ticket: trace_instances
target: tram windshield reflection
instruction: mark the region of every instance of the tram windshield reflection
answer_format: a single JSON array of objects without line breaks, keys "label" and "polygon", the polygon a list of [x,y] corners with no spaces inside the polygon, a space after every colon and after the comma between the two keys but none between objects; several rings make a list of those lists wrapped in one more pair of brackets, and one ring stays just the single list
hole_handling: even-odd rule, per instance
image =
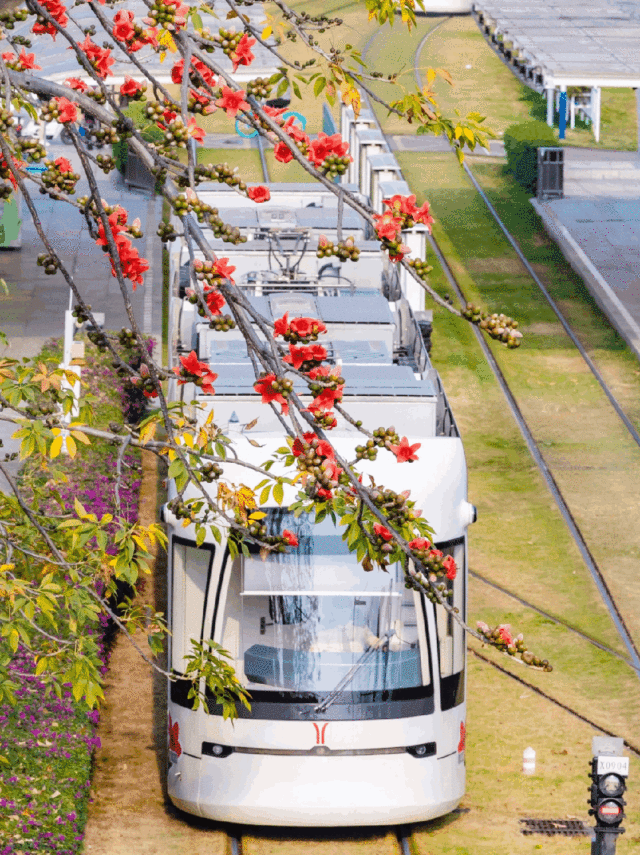
[{"label": "tram windshield reflection", "polygon": [[348,691],[366,692],[422,686],[426,683],[422,672],[420,643],[413,592],[405,589],[401,565],[390,566],[387,572],[380,570],[365,572],[329,518],[314,526],[307,518],[296,519],[288,511],[278,511],[268,514],[268,534],[277,534],[287,529],[296,535],[300,544],[284,553],[272,553],[264,560],[257,553],[243,559],[242,587],[240,597],[242,611],[239,659],[248,686],[265,690],[300,692],[331,692],[348,676]]}]

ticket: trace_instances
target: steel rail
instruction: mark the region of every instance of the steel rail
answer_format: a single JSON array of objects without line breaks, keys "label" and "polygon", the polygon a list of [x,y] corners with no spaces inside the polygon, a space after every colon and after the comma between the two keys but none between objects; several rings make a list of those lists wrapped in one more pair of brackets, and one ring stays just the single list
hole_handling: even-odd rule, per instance
[{"label": "steel rail", "polygon": [[544,284],[539,278],[521,249],[515,238],[511,235],[488,198],[465,160],[463,167],[470,180],[497,224],[511,245],[527,272],[534,281],[580,354],[616,412],[636,444],[640,447],[640,434],[629,419],[586,350],[575,334],[555,301]]},{"label": "steel rail", "polygon": [[[525,442],[549,489],[594,581],[602,599],[627,650],[634,668],[640,679],[640,654],[603,575],[584,538],[562,493],[541,452],[510,388],[482,332],[477,326],[473,324],[473,331],[501,389]],[[466,298],[438,245],[432,235],[428,234],[429,241],[447,279],[462,303],[466,303]]]},{"label": "steel rail", "polygon": [[619,652],[598,641],[591,636],[583,632],[571,624],[531,603],[524,599],[514,592],[489,579],[476,571],[469,569],[469,575],[520,603],[520,604],[573,633],[595,647],[616,657],[629,667],[638,672],[638,670],[635,665]]},{"label": "steel rail", "polygon": [[[560,701],[532,684],[503,667],[478,651],[468,646],[468,651],[476,657],[517,682],[533,691],[537,694],[604,734],[613,737],[617,737],[620,735],[611,731],[580,713],[576,710]],[[634,745],[623,737],[625,745],[633,752],[640,757],[640,747]]]}]

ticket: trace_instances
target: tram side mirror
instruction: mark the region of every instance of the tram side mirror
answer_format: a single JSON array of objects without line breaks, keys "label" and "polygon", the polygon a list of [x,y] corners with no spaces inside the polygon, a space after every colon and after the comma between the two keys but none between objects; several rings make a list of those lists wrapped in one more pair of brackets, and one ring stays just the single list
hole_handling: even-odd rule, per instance
[{"label": "tram side mirror", "polygon": [[269,626],[273,626],[273,623],[266,624],[266,619],[264,616],[260,618],[260,635],[265,635],[266,633],[266,627]]}]

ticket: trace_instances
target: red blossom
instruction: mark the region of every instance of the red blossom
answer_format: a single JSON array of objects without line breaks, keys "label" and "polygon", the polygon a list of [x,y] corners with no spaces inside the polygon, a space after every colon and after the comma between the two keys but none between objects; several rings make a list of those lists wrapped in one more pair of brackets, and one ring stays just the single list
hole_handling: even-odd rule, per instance
[{"label": "red blossom", "polygon": [[446,571],[446,578],[450,580],[455,580],[457,573],[457,567],[454,559],[451,555],[447,555],[443,561],[443,565]]},{"label": "red blossom", "polygon": [[426,225],[431,232],[430,225],[434,222],[434,218],[429,214],[430,207],[428,202],[425,202],[421,208],[417,209],[414,215],[414,219],[416,222],[420,222]]},{"label": "red blossom", "polygon": [[[41,0],[41,4],[49,13],[59,25],[62,29],[68,25],[68,19],[66,15],[66,7],[57,0]],[[58,32],[52,23],[37,22],[32,26],[32,32],[39,35],[48,34],[52,36],[54,40]]]},{"label": "red blossom", "polygon": [[389,250],[389,259],[394,262],[401,261],[406,254],[410,254],[412,252],[411,247],[405,244],[400,244],[397,248],[397,252],[393,253]]},{"label": "red blossom", "polygon": [[64,81],[64,85],[76,91],[85,92],[88,88],[87,84],[79,78],[70,78]]},{"label": "red blossom", "polygon": [[425,550],[430,548],[431,544],[429,540],[425,538],[416,538],[408,543],[409,548],[413,550]]},{"label": "red blossom", "polygon": [[2,58],[8,65],[16,70],[23,71],[29,69],[40,70],[41,66],[35,64],[35,53],[26,54],[24,47],[17,57],[11,52],[3,53]]},{"label": "red blossom", "polygon": [[274,156],[276,160],[282,163],[289,163],[293,158],[293,154],[288,145],[285,142],[281,141],[275,145],[274,150]]},{"label": "red blossom", "polygon": [[195,118],[191,117],[188,122],[187,128],[187,132],[188,136],[194,139],[198,142],[203,143],[205,136],[205,131],[197,125]]},{"label": "red blossom", "polygon": [[300,339],[305,339],[312,335],[316,335],[322,333],[326,333],[326,327],[323,323],[316,319],[304,317],[299,317],[291,320],[289,325],[290,331],[298,335]]},{"label": "red blossom", "polygon": [[421,447],[421,443],[410,445],[407,437],[403,437],[400,441],[400,445],[390,445],[388,449],[394,453],[399,463],[406,462],[411,462],[419,459],[415,452]]},{"label": "red blossom", "polygon": [[271,197],[269,188],[261,185],[247,188],[247,194],[250,199],[257,203],[262,203],[270,200]]},{"label": "red blossom", "polygon": [[57,121],[61,123],[75,122],[77,120],[78,114],[77,106],[68,99],[64,97],[54,99],[58,107],[58,116]]},{"label": "red blossom", "polygon": [[236,269],[235,266],[227,264],[229,257],[223,257],[217,259],[214,264],[214,268],[213,272],[222,279],[228,279],[233,284],[235,284],[232,275]]},{"label": "red blossom", "polygon": [[[108,218],[113,238],[118,253],[123,276],[132,280],[134,291],[138,284],[143,284],[142,274],[148,270],[149,265],[147,260],[139,257],[138,251],[133,246],[126,233],[126,227],[128,215],[125,209],[119,206],[108,216]],[[101,221],[98,227],[100,236],[96,242],[98,246],[109,246],[103,223]],[[112,276],[116,276],[115,262],[111,259]]]},{"label": "red blossom", "polygon": [[294,457],[298,457],[302,455],[305,451],[305,447],[303,443],[298,436],[293,442],[292,449],[292,453]]},{"label": "red blossom", "polygon": [[68,172],[72,172],[73,168],[71,162],[67,159],[61,156],[54,161],[54,163],[62,173]]},{"label": "red blossom", "polygon": [[375,228],[377,234],[380,239],[386,239],[390,241],[395,241],[399,235],[403,224],[402,219],[393,216],[389,211],[383,214],[374,214],[373,217],[376,222]]},{"label": "red blossom", "polygon": [[282,318],[275,320],[274,324],[274,328],[273,337],[275,338],[280,335],[284,336],[289,330],[288,313],[285,313]]},{"label": "red blossom", "polygon": [[290,546],[297,547],[299,544],[298,538],[289,530],[285,529],[282,533],[283,540]]},{"label": "red blossom", "polygon": [[139,94],[143,92],[146,88],[144,84],[138,82],[125,74],[125,81],[120,88],[120,92],[123,96],[135,98]]},{"label": "red blossom", "polygon": [[332,499],[333,495],[331,491],[324,488],[318,488],[316,492],[317,497],[328,501]]},{"label": "red blossom", "polygon": [[338,466],[334,458],[326,457],[321,465],[321,467],[332,481],[338,481],[339,477],[343,470]]},{"label": "red blossom", "polygon": [[225,303],[225,297],[216,289],[212,289],[204,291],[205,300],[210,312],[214,315],[221,315],[221,310]]},{"label": "red blossom", "polygon": [[223,85],[221,98],[216,101],[216,106],[221,107],[225,110],[228,116],[235,118],[239,110],[250,110],[250,105],[244,99],[245,91],[240,89],[235,91]]},{"label": "red blossom", "polygon": [[235,72],[239,65],[249,66],[254,61],[255,57],[251,50],[251,49],[256,42],[256,38],[251,38],[245,33],[237,44],[235,51],[230,54],[230,57],[233,63],[233,71]]},{"label": "red blossom", "polygon": [[327,352],[325,348],[319,345],[313,345],[306,347],[297,347],[290,344],[290,354],[284,357],[283,361],[292,364],[294,369],[299,370],[304,362],[312,361],[321,362],[327,358]]},{"label": "red blossom", "polygon": [[288,403],[282,394],[278,391],[273,389],[273,384],[276,380],[275,374],[271,373],[262,378],[254,383],[254,388],[257,393],[262,395],[262,403],[269,403],[274,402],[282,404],[282,411],[283,415],[288,415]]},{"label": "red blossom", "polygon": [[77,45],[85,54],[95,70],[99,77],[106,78],[110,73],[110,69],[115,60],[111,55],[110,49],[101,48],[92,41],[90,36],[86,36],[85,41]]},{"label": "red blossom", "polygon": [[376,522],[373,526],[373,530],[375,535],[380,537],[386,541],[390,541],[393,536],[391,532],[384,526]]},{"label": "red blossom", "polygon": [[181,356],[180,360],[182,367],[176,365],[173,369],[174,373],[179,377],[178,385],[183,385],[189,382],[195,382],[202,390],[206,394],[216,394],[212,384],[219,376],[210,370],[208,363],[199,361],[195,351],[191,351],[187,356]]},{"label": "red blossom", "polygon": [[499,625],[498,628],[498,632],[502,641],[508,646],[513,645],[513,638],[510,631],[512,626],[508,625]]},{"label": "red blossom", "polygon": [[135,37],[135,29],[133,25],[134,17],[134,13],[129,10],[119,10],[115,15],[113,19],[113,28],[112,32],[115,39],[122,42],[127,42]]},{"label": "red blossom", "polygon": [[318,138],[311,143],[308,156],[312,163],[317,166],[321,166],[325,160],[329,155],[344,156],[347,152],[349,147],[349,143],[343,141],[341,135],[337,133],[331,136],[320,131]]}]

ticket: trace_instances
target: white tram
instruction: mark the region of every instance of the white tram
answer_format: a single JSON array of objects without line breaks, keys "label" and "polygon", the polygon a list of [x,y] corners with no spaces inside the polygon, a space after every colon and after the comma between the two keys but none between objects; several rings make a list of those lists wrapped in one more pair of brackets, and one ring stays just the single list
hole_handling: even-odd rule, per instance
[{"label": "white tram", "polygon": [[[169,532],[169,613],[172,631],[170,665],[180,675],[192,639],[213,639],[229,651],[237,674],[251,694],[251,712],[241,707],[236,722],[223,720],[221,708],[210,702],[209,711],[191,709],[187,680],[170,683],[168,704],[170,735],[168,794],[175,805],[187,812],[219,821],[280,826],[389,825],[427,820],[450,812],[459,802],[465,790],[465,641],[459,625],[440,607],[405,587],[400,566],[365,573],[328,519],[318,524],[276,506],[266,508],[269,532],[295,531],[300,545],[263,561],[250,545],[250,556],[231,559],[227,548],[211,539],[196,548],[194,531],[164,509]],[[383,295],[382,260],[377,254],[377,277],[355,287],[336,276],[314,276],[301,262],[284,284],[282,268],[248,271],[243,283],[251,303],[267,318],[306,316],[321,318],[329,331],[321,340],[341,362],[346,381],[343,407],[370,427],[394,424],[398,434],[420,443],[419,462],[401,466],[388,454],[358,467],[392,490],[408,489],[435,531],[436,546],[454,557],[459,568],[450,602],[466,613],[466,531],[476,512],[468,502],[464,450],[437,374],[429,362],[417,322],[403,297],[390,301]],[[269,407],[261,406],[253,388],[254,376],[241,335],[211,331],[186,302],[177,322],[186,353],[193,345],[219,375],[214,399],[193,386],[181,386],[174,394],[215,408],[215,422],[232,437],[239,458],[261,464],[282,444],[282,428]],[[342,420],[330,438],[344,458],[351,459],[362,435]],[[223,477],[254,487],[259,474],[228,461]],[[242,245],[245,262],[264,257],[265,234]],[[280,249],[295,239],[281,228],[278,237]],[[258,424],[247,435],[243,428],[259,413]],[[228,247],[214,243],[215,251],[226,256]]]}]

